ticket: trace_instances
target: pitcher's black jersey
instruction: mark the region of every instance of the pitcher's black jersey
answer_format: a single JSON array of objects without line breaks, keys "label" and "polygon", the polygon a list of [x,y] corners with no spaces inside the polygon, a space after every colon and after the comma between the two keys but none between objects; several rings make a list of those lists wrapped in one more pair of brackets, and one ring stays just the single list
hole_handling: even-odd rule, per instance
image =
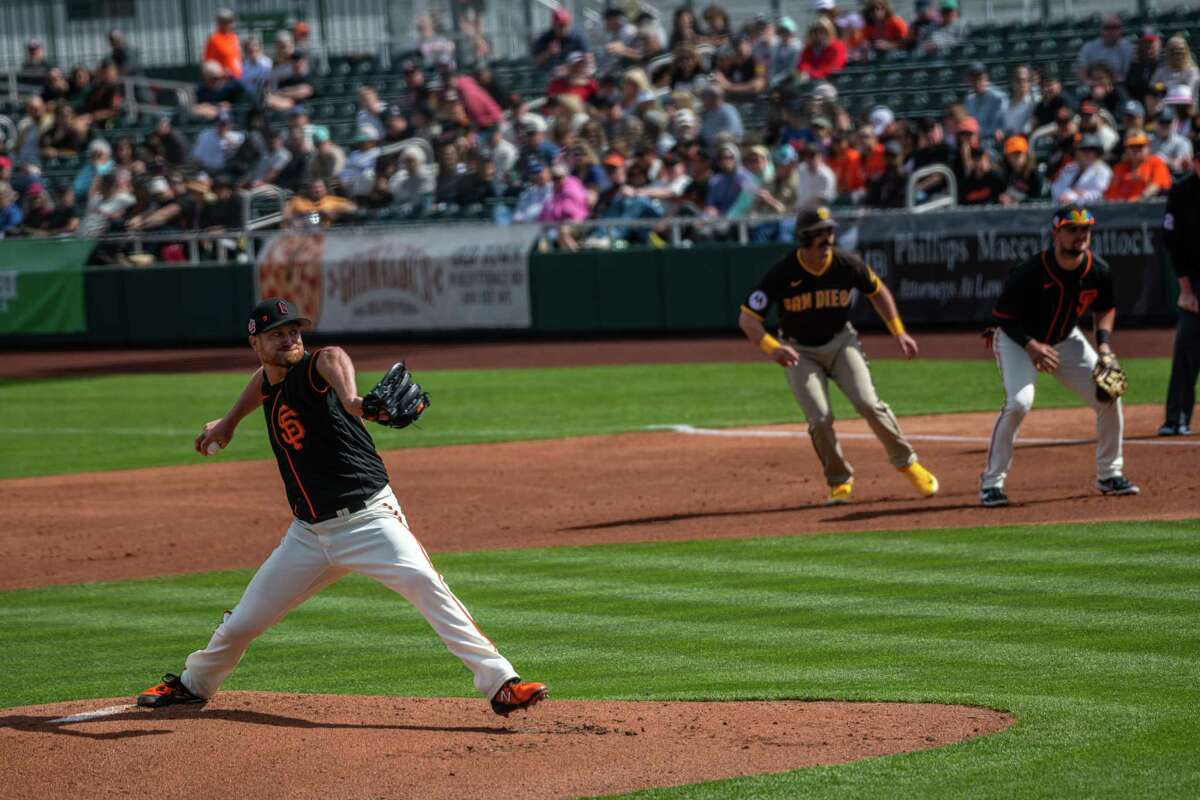
[{"label": "pitcher's black jersey", "polygon": [[1108,264],[1088,251],[1079,267],[1066,271],[1058,265],[1052,250],[1045,250],[1022,263],[1010,274],[992,313],[1001,328],[1022,347],[1031,339],[1053,345],[1065,339],[1076,326],[1079,318],[1092,306],[1097,313],[1113,309],[1115,303],[1111,270]]},{"label": "pitcher's black jersey", "polygon": [[317,362],[321,353],[319,349],[305,356],[292,367],[280,383],[272,385],[264,377],[262,385],[263,407],[272,448],[275,454],[290,506],[296,517],[309,522],[325,517],[355,501],[365,500],[388,484],[387,471],[362,421],[345,411],[338,397],[318,371]]}]

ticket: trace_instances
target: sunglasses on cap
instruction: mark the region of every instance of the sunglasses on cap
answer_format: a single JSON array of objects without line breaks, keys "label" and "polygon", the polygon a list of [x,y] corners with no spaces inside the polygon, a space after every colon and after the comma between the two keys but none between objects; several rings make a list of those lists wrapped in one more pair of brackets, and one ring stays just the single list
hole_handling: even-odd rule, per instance
[{"label": "sunglasses on cap", "polygon": [[1066,214],[1056,217],[1054,223],[1054,229],[1057,230],[1067,227],[1092,227],[1095,223],[1095,218],[1089,210],[1085,209],[1073,209]]}]

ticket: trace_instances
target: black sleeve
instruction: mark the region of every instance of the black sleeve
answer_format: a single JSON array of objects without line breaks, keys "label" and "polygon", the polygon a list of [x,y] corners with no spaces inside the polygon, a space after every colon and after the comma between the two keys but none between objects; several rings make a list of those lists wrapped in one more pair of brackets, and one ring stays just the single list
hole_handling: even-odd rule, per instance
[{"label": "black sleeve", "polygon": [[1200,235],[1200,231],[1188,230],[1196,220],[1195,209],[1189,207],[1188,198],[1196,194],[1188,191],[1196,182],[1192,179],[1179,182],[1169,193],[1162,226],[1164,242],[1170,255],[1177,277],[1181,278],[1188,277],[1194,282],[1200,277],[1200,266],[1193,251],[1192,240]]},{"label": "black sleeve", "polygon": [[878,293],[882,282],[869,266],[857,255],[850,253],[843,254],[850,266],[851,278],[851,287],[858,290],[866,296],[873,296]]},{"label": "black sleeve", "polygon": [[1098,314],[1109,310],[1115,307],[1115,293],[1111,267],[1103,260],[1095,258],[1096,280],[1098,293],[1093,305],[1094,312]]},{"label": "black sleeve", "polygon": [[323,349],[318,349],[313,351],[309,358],[306,366],[307,378],[307,384],[312,390],[318,394],[324,394],[329,390],[330,385],[321,374],[317,368],[317,361]]},{"label": "black sleeve", "polygon": [[789,254],[773,265],[748,295],[741,307],[742,311],[749,313],[760,320],[764,319],[771,307],[775,303],[782,297],[785,287],[785,272],[789,260],[795,257],[793,253]]},{"label": "black sleeve", "polygon": [[1031,295],[1029,291],[1029,277],[1033,272],[1029,262],[1025,262],[1013,271],[1008,278],[993,310],[993,316],[1000,328],[1011,338],[1023,347],[1034,337],[1026,329],[1025,319],[1028,311],[1027,304]]}]

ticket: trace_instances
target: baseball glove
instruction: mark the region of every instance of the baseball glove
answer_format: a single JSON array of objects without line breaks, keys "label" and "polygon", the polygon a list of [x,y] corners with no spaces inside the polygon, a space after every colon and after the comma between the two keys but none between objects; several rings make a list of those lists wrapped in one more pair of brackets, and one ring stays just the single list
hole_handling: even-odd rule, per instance
[{"label": "baseball glove", "polygon": [[[404,428],[418,420],[430,404],[430,398],[414,380],[402,361],[392,366],[375,387],[363,397],[362,406],[363,418],[391,428]],[[385,411],[387,418],[382,418]]]},{"label": "baseball glove", "polygon": [[1111,402],[1122,396],[1127,389],[1127,377],[1114,355],[1110,353],[1099,354],[1098,359],[1092,370],[1092,377],[1096,387],[1096,397],[1101,402]]}]

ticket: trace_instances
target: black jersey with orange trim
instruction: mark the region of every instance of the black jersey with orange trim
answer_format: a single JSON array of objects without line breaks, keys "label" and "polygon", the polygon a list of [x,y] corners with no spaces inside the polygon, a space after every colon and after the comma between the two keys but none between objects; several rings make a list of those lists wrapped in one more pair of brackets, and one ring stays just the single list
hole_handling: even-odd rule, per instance
[{"label": "black jersey with orange trim", "polygon": [[310,522],[346,506],[351,502],[368,498],[388,484],[388,473],[362,421],[345,411],[338,397],[316,368],[321,350],[308,353],[290,369],[282,381],[272,386],[264,377],[262,386],[263,404],[271,445],[276,457],[290,507],[297,518]]},{"label": "black jersey with orange trim", "polygon": [[797,249],[774,263],[742,304],[742,310],[762,320],[772,305],[779,303],[779,329],[783,335],[804,346],[818,346],[826,343],[846,327],[852,302],[852,290],[857,290],[869,296],[876,294],[881,286],[880,279],[859,257],[849,252],[835,248],[824,264],[814,268],[803,263]]},{"label": "black jersey with orange trim", "polygon": [[1087,251],[1080,267],[1067,271],[1057,263],[1053,251],[1048,249],[1021,263],[1009,276],[993,311],[993,315],[1000,327],[1015,341],[1023,346],[1031,339],[1053,345],[1066,338],[1076,326],[1080,317],[1091,307],[1097,312],[1104,312],[1116,306],[1111,269],[1104,260]]}]

